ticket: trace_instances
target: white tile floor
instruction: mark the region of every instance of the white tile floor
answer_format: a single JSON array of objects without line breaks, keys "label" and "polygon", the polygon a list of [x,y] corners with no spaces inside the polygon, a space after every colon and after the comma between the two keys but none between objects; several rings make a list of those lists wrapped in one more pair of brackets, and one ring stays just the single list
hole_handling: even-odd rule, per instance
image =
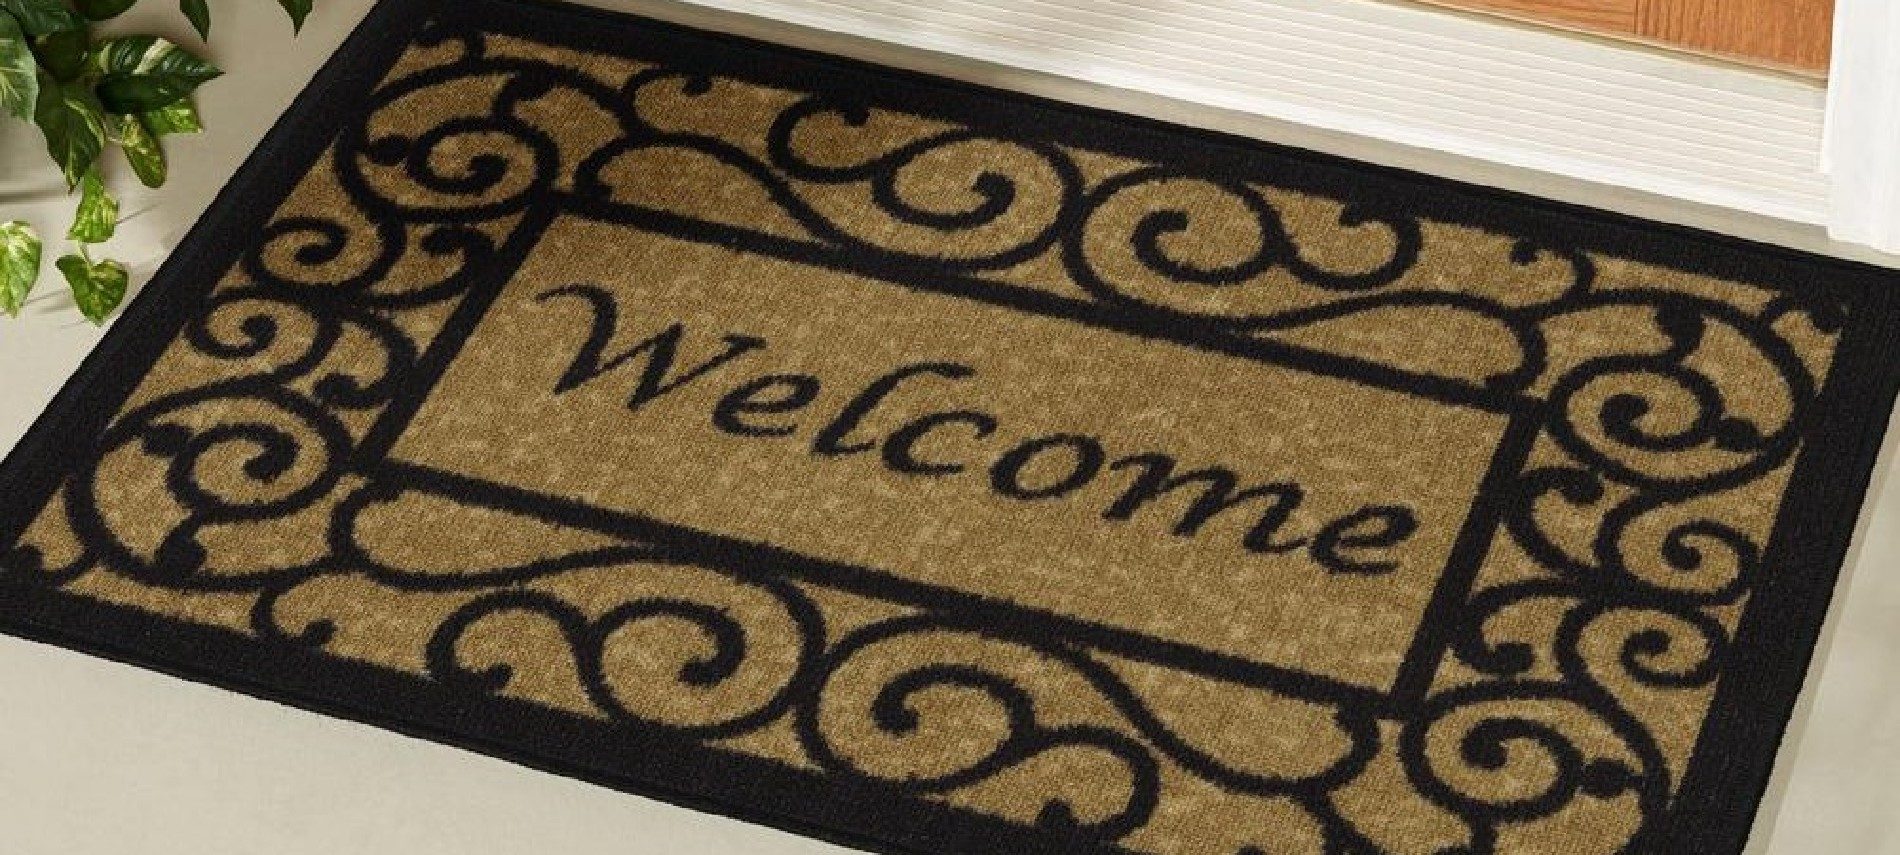
[{"label": "white tile floor", "polygon": [[[809,855],[844,849],[664,805],[447,748],[31,643],[0,637],[0,853],[7,855],[255,855],[563,853]],[[1756,855],[1900,855],[1900,651],[1900,573],[1900,479],[1891,479],[1893,436],[1825,641],[1750,852]],[[201,102],[212,133],[173,144],[173,181],[159,194],[123,187],[128,220],[110,251],[143,279],[190,226],[250,147],[369,6],[369,0],[324,0],[294,43],[275,3],[215,3],[214,56],[232,74],[206,88]],[[854,40],[780,28],[654,0],[592,0],[608,5],[1172,119],[1815,250],[1861,257],[1814,232],[1693,206],[1385,145],[927,54],[878,48]],[[69,298],[48,280],[21,321],[0,323],[0,449],[10,448],[101,334],[72,313]],[[48,197],[35,136],[0,127],[0,215],[38,220],[49,232],[65,223],[67,200]],[[184,35],[182,22],[168,4],[144,3],[124,25]]]}]

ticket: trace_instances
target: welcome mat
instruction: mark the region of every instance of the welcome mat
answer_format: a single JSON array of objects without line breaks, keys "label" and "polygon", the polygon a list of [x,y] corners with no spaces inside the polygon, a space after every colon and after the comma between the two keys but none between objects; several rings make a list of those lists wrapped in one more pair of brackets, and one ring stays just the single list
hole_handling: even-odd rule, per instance
[{"label": "welcome mat", "polygon": [[7,630],[656,796],[889,853],[1731,853],[1740,850],[1806,669],[1895,395],[1899,277],[1879,270],[598,11],[493,0],[385,0],[291,110],[4,467],[0,623]]}]

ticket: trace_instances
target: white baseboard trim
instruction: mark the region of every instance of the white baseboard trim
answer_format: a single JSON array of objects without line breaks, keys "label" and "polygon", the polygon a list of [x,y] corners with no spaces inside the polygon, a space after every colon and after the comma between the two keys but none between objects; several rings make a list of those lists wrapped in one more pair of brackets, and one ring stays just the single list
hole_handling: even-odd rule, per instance
[{"label": "white baseboard trim", "polygon": [[1827,89],[1813,81],[1423,6],[1379,0],[820,0],[688,0],[700,5],[1247,113],[1805,224],[1829,222],[1830,182],[1821,165]]}]

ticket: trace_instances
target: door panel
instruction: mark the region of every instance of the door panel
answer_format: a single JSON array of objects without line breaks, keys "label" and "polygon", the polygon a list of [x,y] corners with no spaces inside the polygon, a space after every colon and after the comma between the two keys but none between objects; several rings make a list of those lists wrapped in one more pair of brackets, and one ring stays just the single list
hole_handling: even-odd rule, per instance
[{"label": "door panel", "polygon": [[1576,28],[1772,67],[1812,73],[1825,73],[1828,64],[1834,0],[1427,0],[1445,5],[1499,14],[1540,23]]},{"label": "door panel", "polygon": [[1479,11],[1495,12],[1517,18],[1616,33],[1636,33],[1638,0],[1427,0]]},{"label": "door panel", "polygon": [[1638,4],[1637,33],[1642,36],[1685,48],[1754,59],[1781,66],[1820,71],[1828,67],[1834,0],[1643,0]]}]

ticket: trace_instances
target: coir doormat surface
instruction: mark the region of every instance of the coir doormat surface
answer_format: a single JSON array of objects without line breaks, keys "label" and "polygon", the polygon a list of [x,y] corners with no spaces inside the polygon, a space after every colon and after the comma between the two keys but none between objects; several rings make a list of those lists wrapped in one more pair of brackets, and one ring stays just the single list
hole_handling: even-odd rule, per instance
[{"label": "coir doormat surface", "polygon": [[626,17],[500,0],[386,0],[317,79],[5,466],[0,621],[5,629],[652,795],[889,853],[1732,853],[1741,849],[1830,597],[1895,392],[1896,278],[1868,268]]}]

